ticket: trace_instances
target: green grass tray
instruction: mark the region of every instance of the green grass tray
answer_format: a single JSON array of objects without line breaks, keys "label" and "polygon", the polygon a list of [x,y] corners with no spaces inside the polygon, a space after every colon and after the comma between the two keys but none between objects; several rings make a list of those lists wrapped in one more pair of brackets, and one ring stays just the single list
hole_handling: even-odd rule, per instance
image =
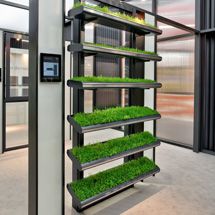
[{"label": "green grass tray", "polygon": [[78,181],[73,182],[67,185],[67,188],[72,196],[78,207],[77,209],[80,210],[94,203],[102,200],[107,198],[120,191],[146,178],[156,174],[160,171],[159,167],[152,161],[145,157],[130,161],[124,164],[88,177]]},{"label": "green grass tray", "polygon": [[73,162],[76,167],[80,170],[85,170],[97,166],[125,157],[130,155],[150,149],[159,146],[160,142],[153,135],[148,132],[142,132],[140,133],[132,134],[128,136],[123,137],[111,140],[104,143],[98,143],[81,147],[76,147],[67,151],[68,155]]},{"label": "green grass tray", "polygon": [[111,128],[128,125],[153,120],[159,119],[161,117],[159,113],[155,110],[152,109],[148,107],[138,106],[132,106],[128,107],[120,107],[110,108],[103,110],[97,110],[92,113],[78,113],[73,116],[68,116],[67,118],[68,120],[71,124],[79,133],[83,133],[100,130],[104,129]]}]

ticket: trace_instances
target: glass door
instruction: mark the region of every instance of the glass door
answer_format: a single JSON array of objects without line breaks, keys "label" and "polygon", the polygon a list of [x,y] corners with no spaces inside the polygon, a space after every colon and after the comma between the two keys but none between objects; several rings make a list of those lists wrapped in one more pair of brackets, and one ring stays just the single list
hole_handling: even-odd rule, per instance
[{"label": "glass door", "polygon": [[4,37],[5,45],[5,58],[4,62],[5,64],[3,88],[4,94],[3,120],[4,121],[3,132],[3,147],[4,151],[18,149],[26,147],[28,144],[28,82],[29,78],[28,59],[28,36],[19,34],[5,33]]}]

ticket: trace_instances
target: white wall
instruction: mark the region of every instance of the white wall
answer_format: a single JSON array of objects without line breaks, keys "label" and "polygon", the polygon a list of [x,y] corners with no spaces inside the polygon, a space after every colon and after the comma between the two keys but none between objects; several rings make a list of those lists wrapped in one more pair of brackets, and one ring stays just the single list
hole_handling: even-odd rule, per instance
[{"label": "white wall", "polygon": [[[2,99],[3,101],[2,94],[2,80],[0,83],[0,155],[2,152],[2,128],[3,124],[2,119],[2,103],[3,105]],[[1,73],[3,73],[2,68],[3,70],[2,66],[3,68],[3,33],[4,32],[0,31],[0,63]]]},{"label": "white wall", "polygon": [[74,0],[65,0],[66,10],[65,8],[66,12],[66,15],[68,15],[68,11],[72,8],[74,4]]},{"label": "white wall", "polygon": [[[62,214],[62,165],[63,155],[62,148],[64,143],[62,141],[62,82],[56,83],[41,83],[39,80],[38,87],[38,215],[58,215]],[[39,4],[39,24],[38,59],[39,59],[40,53],[45,53],[62,54],[62,30],[63,32],[62,0],[38,0]],[[40,70],[38,72],[39,79],[40,81]]]}]

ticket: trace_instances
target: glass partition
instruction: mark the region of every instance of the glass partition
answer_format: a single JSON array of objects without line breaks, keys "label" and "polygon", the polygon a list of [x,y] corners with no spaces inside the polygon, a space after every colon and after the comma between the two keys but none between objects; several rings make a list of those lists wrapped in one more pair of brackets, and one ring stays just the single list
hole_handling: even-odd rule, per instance
[{"label": "glass partition", "polygon": [[195,27],[195,0],[179,0],[181,1],[175,0],[158,0],[158,14],[167,18],[171,20],[176,21],[183,24],[193,28]]},{"label": "glass partition", "polygon": [[177,36],[181,35],[188,34],[188,32],[178,28],[174,27],[173,26],[158,22],[158,28],[162,30],[162,34],[158,36],[158,39],[161,39],[169,37],[173,37],[177,35]]},{"label": "glass partition", "polygon": [[21,49],[11,48],[10,51],[10,59],[11,63],[10,68],[10,97],[28,97],[28,82],[29,78],[28,73],[28,50],[26,49]]},{"label": "glass partition", "polygon": [[6,103],[6,145],[8,149],[25,145],[28,145],[28,102],[22,102],[20,103]]},{"label": "glass partition", "polygon": [[162,83],[163,87],[157,91],[157,110],[162,114],[162,119],[157,121],[157,134],[160,138],[174,142],[176,142],[191,146],[193,145],[193,124],[194,102],[194,36],[190,37],[160,42],[158,44],[158,52],[163,58],[162,62],[158,63],[158,81]]},{"label": "glass partition", "polygon": [[23,35],[16,35],[10,34],[8,33],[6,37],[5,54],[6,54],[5,63],[6,74],[5,79],[5,91],[6,99],[7,101],[11,101],[15,99],[16,98],[20,100],[27,100],[28,96],[29,69],[28,68],[28,43],[29,45],[28,37]]}]

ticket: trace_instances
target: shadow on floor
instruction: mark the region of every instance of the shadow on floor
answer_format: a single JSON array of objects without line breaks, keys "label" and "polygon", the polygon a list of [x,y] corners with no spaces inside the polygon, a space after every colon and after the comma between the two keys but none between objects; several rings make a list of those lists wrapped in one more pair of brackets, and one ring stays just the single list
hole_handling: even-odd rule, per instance
[{"label": "shadow on floor", "polygon": [[155,184],[148,184],[144,182],[145,183],[140,183],[136,184],[134,188],[129,189],[117,195],[98,204],[86,210],[81,213],[76,212],[73,208],[72,213],[72,215],[82,215],[80,214],[87,215],[117,215],[121,214],[134,207],[138,204],[160,192],[165,186],[161,185],[162,186]]}]

